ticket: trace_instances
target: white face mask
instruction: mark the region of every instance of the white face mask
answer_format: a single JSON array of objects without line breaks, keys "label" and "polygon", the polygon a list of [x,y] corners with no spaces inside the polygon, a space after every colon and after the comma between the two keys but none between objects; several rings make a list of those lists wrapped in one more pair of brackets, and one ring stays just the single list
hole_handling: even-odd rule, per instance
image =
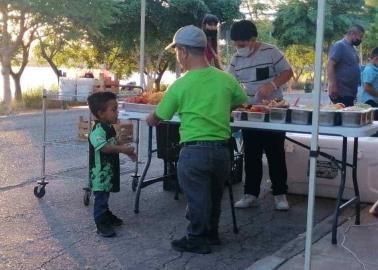
[{"label": "white face mask", "polygon": [[237,52],[238,55],[243,57],[247,57],[251,52],[250,48],[248,46],[246,47],[240,48],[236,48]]}]

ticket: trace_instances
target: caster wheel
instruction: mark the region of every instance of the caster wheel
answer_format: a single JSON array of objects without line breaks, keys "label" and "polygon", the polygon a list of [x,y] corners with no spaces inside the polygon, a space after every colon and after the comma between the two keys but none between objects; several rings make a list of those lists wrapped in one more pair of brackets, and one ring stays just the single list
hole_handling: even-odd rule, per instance
[{"label": "caster wheel", "polygon": [[136,177],[132,177],[132,191],[134,191],[135,192],[137,188],[138,184],[138,178]]},{"label": "caster wheel", "polygon": [[89,205],[90,201],[91,194],[90,191],[85,191],[84,195],[83,200],[84,205],[87,206]]},{"label": "caster wheel", "polygon": [[45,194],[45,186],[42,186],[38,185],[40,186],[35,186],[34,189],[34,195],[38,198],[42,198]]}]

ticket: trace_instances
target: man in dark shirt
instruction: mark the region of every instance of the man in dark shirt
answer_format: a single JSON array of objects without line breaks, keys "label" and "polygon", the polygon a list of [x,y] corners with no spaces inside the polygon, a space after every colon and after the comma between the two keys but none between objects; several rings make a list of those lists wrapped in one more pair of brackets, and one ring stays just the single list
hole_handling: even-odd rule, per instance
[{"label": "man in dark shirt", "polygon": [[329,60],[327,68],[328,78],[329,83],[328,88],[330,98],[333,103],[342,103],[347,106],[353,106],[354,102],[356,98],[357,90],[360,79],[359,56],[354,46],[358,46],[362,41],[364,33],[364,28],[359,25],[353,25],[348,30],[344,38],[333,44],[329,53]]}]

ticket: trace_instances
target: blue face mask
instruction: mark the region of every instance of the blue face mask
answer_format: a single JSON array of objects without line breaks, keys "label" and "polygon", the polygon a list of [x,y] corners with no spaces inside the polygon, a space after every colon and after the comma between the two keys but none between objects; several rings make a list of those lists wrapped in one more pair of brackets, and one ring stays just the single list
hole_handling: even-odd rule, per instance
[{"label": "blue face mask", "polygon": [[246,47],[240,48],[236,48],[237,52],[238,55],[243,57],[247,57],[251,52],[250,48],[248,46]]}]

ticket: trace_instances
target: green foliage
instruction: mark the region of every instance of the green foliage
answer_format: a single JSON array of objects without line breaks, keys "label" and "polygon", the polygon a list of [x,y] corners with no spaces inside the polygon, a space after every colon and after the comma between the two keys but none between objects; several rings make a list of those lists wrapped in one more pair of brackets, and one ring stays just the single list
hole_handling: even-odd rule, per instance
[{"label": "green foliage", "polygon": [[[165,46],[170,43],[174,34],[179,27],[190,24],[200,26],[204,15],[209,12],[215,14],[223,22],[228,21],[240,17],[239,6],[241,0],[180,0],[162,1],[146,0],[146,30],[145,59],[145,72],[151,81],[159,82],[163,74],[167,70],[174,70],[175,66],[174,54],[164,51]],[[138,71],[139,61],[140,19],[140,0],[131,0],[118,3],[118,7],[123,15],[117,18],[116,22],[112,24],[107,28],[102,30],[103,38],[89,37],[97,50],[97,58],[106,60],[110,59],[109,54],[112,48],[118,48],[118,58],[123,60],[119,64],[112,66],[112,72],[116,68],[125,75],[131,72]]]},{"label": "green foliage", "polygon": [[291,64],[294,74],[293,80],[296,82],[300,81],[301,76],[305,74],[306,72],[311,74],[312,73],[314,68],[315,52],[313,48],[309,46],[297,45],[291,45],[286,49],[285,54],[286,57],[290,64]]},{"label": "green foliage", "polygon": [[[313,0],[289,0],[287,4],[283,4],[279,7],[276,18],[273,24],[274,28],[273,36],[277,39],[280,45],[286,47],[293,44],[298,44],[314,46],[316,35],[317,1]],[[329,0],[326,1],[325,16],[325,24],[324,39],[327,49],[333,41],[341,38],[349,26],[354,23],[359,23],[363,22],[364,12],[363,8],[364,2],[363,0]]]}]

